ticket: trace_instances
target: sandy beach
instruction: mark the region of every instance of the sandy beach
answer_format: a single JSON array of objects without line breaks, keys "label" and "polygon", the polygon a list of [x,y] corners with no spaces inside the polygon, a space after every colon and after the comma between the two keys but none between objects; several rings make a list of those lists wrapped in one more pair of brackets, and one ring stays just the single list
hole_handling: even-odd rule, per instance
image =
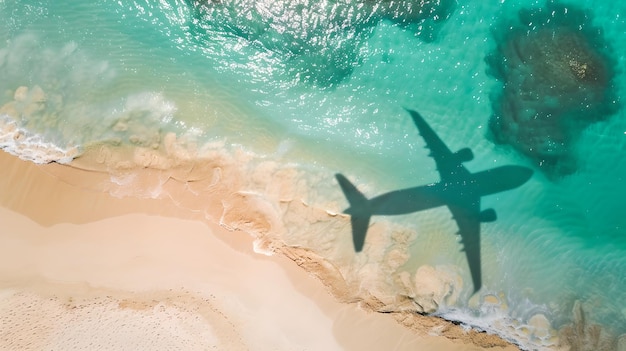
[{"label": "sandy beach", "polygon": [[17,350],[105,349],[110,350],[222,349],[235,350],[511,350],[518,349],[483,333],[466,333],[459,327],[433,317],[423,317],[423,328],[406,327],[397,322],[397,316],[367,311],[355,303],[340,302],[320,280],[308,273],[292,260],[280,255],[266,256],[253,252],[253,239],[244,232],[230,231],[209,221],[204,213],[187,210],[168,198],[152,199],[129,197],[117,198],[97,189],[106,179],[105,175],[56,164],[35,165],[2,152],[0,156],[0,215],[2,226],[0,238],[0,322],[0,349]]}]

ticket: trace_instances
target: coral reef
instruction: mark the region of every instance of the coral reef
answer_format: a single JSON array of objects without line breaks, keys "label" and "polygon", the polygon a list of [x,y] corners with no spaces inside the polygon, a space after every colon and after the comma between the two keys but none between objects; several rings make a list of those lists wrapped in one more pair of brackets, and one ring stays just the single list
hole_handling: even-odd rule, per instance
[{"label": "coral reef", "polygon": [[510,144],[517,150],[531,159],[552,178],[571,173],[576,170],[575,143],[581,132],[590,124],[605,120],[619,109],[613,81],[615,73],[615,61],[610,57],[611,51],[609,45],[604,39],[600,28],[592,26],[590,13],[576,7],[549,1],[544,8],[522,10],[515,21],[502,23],[493,32],[498,46],[486,59],[489,69],[488,73],[503,83],[491,96],[493,112],[490,123],[491,135],[496,142]]},{"label": "coral reef", "polygon": [[[290,77],[322,87],[333,86],[349,76],[360,61],[359,50],[362,43],[366,41],[376,24],[382,20],[390,20],[403,26],[415,26],[414,30],[417,36],[429,40],[433,40],[440,23],[448,18],[454,6],[455,0],[422,0],[418,1],[360,0],[355,1],[339,0],[323,2],[308,0],[283,0],[270,3],[246,0],[225,0],[217,1],[197,0],[188,2],[194,13],[194,18],[191,22],[190,30],[196,40],[206,41],[213,37],[212,33],[224,33],[238,39],[242,46],[255,46],[261,53],[255,53],[255,62],[259,62],[261,57],[277,57],[286,63],[285,69]],[[203,42],[202,47],[210,47],[209,43]]]}]

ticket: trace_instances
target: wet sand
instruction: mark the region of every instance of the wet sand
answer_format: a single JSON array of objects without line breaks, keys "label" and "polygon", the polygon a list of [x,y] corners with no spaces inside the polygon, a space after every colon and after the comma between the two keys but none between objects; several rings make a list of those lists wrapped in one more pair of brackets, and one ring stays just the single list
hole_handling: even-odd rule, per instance
[{"label": "wet sand", "polygon": [[[450,323],[431,317],[376,313],[364,310],[355,303],[339,302],[326,285],[300,267],[298,257],[266,256],[252,252],[253,238],[240,231],[230,231],[210,221],[212,214],[187,208],[171,197],[154,199],[130,197],[118,198],[103,192],[109,177],[97,172],[90,172],[56,164],[39,166],[0,152],[0,311],[0,349],[42,350],[47,349],[162,349],[295,350],[299,349],[320,350],[517,350],[495,337],[476,332],[466,333]],[[170,193],[183,185],[168,184]]]}]

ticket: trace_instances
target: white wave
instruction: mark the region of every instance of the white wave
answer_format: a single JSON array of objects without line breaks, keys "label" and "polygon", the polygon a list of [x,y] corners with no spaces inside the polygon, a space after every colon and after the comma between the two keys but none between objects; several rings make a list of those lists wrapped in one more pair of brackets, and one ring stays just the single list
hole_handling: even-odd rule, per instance
[{"label": "white wave", "polygon": [[523,316],[514,317],[514,312],[509,307],[505,296],[501,295],[487,295],[482,296],[482,302],[477,309],[458,307],[444,307],[434,314],[447,320],[459,322],[463,328],[474,329],[497,335],[517,345],[524,350],[553,350],[559,347],[558,331],[551,326],[549,312],[541,306],[532,305],[529,301],[525,301],[526,311],[534,311],[527,314],[530,316]]},{"label": "white wave", "polygon": [[42,164],[54,162],[65,164],[70,162],[80,153],[77,147],[62,148],[52,143],[46,142],[37,134],[33,134],[22,128],[17,127],[16,123],[7,114],[0,114],[0,149],[12,154],[24,160],[30,161],[38,164]]}]

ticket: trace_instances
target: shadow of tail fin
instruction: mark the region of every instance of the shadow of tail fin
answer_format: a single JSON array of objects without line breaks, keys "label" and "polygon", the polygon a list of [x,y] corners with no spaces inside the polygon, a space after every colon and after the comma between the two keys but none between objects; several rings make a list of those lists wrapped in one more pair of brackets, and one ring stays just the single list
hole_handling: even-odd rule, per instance
[{"label": "shadow of tail fin", "polygon": [[350,207],[343,212],[351,216],[351,220],[353,240],[354,248],[356,252],[362,251],[369,224],[371,213],[367,199],[346,177],[341,174],[335,174],[336,178],[340,186],[350,205]]}]

